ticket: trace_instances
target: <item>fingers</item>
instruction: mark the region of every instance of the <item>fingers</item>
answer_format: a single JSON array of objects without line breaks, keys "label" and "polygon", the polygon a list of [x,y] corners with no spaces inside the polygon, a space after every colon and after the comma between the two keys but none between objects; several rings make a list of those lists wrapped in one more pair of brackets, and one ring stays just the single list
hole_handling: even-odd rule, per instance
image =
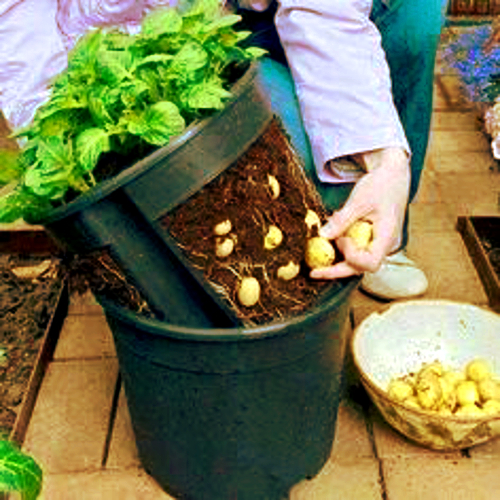
[{"label": "fingers", "polygon": [[343,261],[333,266],[315,269],[311,271],[310,276],[314,279],[326,279],[330,280],[348,277],[351,276],[361,274],[361,271],[353,267],[347,262]]}]

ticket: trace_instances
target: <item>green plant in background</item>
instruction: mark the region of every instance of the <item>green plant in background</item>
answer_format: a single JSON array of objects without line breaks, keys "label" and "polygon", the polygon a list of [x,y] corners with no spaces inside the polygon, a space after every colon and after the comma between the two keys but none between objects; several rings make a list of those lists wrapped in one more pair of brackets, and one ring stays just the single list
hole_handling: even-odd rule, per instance
[{"label": "green plant in background", "polygon": [[43,475],[41,469],[33,458],[20,450],[15,444],[10,441],[0,439],[0,492],[15,492],[19,493],[22,500],[36,500],[41,492]]},{"label": "green plant in background", "polygon": [[231,70],[260,56],[266,51],[253,47],[243,48],[240,44],[251,32],[234,30],[234,25],[240,21],[239,16],[221,10],[219,0],[200,0],[187,11],[168,8],[158,10],[145,17],[139,33],[133,36],[117,30],[93,30],[82,37],[69,55],[68,68],[53,81],[50,100],[38,110],[32,123],[16,135],[26,141],[14,166],[9,167],[10,179],[6,169],[0,183],[11,182],[0,191],[0,222],[10,222],[22,217],[42,217],[47,211],[96,185],[95,169],[103,153],[113,152],[126,157],[135,152],[167,144],[170,138],[179,134],[191,123],[223,108],[230,96]]}]

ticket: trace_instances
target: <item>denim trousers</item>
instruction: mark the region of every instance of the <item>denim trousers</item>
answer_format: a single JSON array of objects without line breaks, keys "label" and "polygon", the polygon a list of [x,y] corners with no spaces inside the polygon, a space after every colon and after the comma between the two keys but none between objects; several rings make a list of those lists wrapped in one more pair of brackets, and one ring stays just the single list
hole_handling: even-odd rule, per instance
[{"label": "denim trousers", "polygon": [[[370,18],[379,29],[390,72],[394,102],[411,149],[411,181],[409,199],[410,203],[417,192],[427,150],[431,122],[435,59],[441,30],[444,23],[448,0],[392,0],[385,2],[374,0]],[[310,146],[303,124],[292,78],[273,23],[276,4],[263,13],[240,10],[244,27],[251,30],[253,34],[249,43],[268,49],[269,56],[261,59],[258,66],[259,82],[269,99],[273,113],[279,117],[292,145],[299,157],[305,170],[314,183],[328,210],[335,210],[341,207],[351,192],[353,184],[329,184],[320,182],[316,175]],[[402,249],[407,245],[409,214],[407,209],[402,238]]]}]

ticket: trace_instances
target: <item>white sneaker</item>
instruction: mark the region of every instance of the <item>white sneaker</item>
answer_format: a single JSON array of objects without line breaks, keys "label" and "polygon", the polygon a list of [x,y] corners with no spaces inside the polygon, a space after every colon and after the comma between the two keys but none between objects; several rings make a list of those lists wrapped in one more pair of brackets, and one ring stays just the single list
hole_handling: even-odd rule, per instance
[{"label": "white sneaker", "polygon": [[428,281],[423,271],[417,267],[416,263],[407,257],[402,250],[385,258],[379,270],[374,273],[365,273],[362,279],[360,287],[368,293],[384,300],[390,300],[413,297],[421,295],[428,289]]}]

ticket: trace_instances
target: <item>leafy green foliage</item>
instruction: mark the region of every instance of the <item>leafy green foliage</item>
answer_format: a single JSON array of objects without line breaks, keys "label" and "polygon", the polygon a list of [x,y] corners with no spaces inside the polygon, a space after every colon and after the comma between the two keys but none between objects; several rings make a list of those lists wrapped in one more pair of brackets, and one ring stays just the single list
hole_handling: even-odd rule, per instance
[{"label": "leafy green foliage", "polygon": [[5,440],[0,440],[0,492],[19,492],[21,496],[22,500],[36,500],[41,492],[43,472],[34,459],[20,450],[16,445],[9,441]]},{"label": "leafy green foliage", "polygon": [[129,35],[115,29],[90,31],[80,39],[70,54],[67,69],[54,80],[50,100],[38,110],[32,123],[17,135],[26,141],[14,167],[10,165],[0,183],[15,182],[0,192],[0,221],[7,222],[19,217],[38,219],[53,207],[68,201],[68,193],[76,194],[84,192],[96,184],[94,172],[103,154],[113,152],[124,156],[139,145],[162,146],[185,129],[192,121],[222,109],[230,96],[228,76],[230,65],[241,65],[261,56],[265,51],[254,47],[244,48],[239,44],[251,34],[234,28],[240,17],[221,10],[219,0],[198,0],[190,9],[158,9],[146,16],[139,34]]}]

